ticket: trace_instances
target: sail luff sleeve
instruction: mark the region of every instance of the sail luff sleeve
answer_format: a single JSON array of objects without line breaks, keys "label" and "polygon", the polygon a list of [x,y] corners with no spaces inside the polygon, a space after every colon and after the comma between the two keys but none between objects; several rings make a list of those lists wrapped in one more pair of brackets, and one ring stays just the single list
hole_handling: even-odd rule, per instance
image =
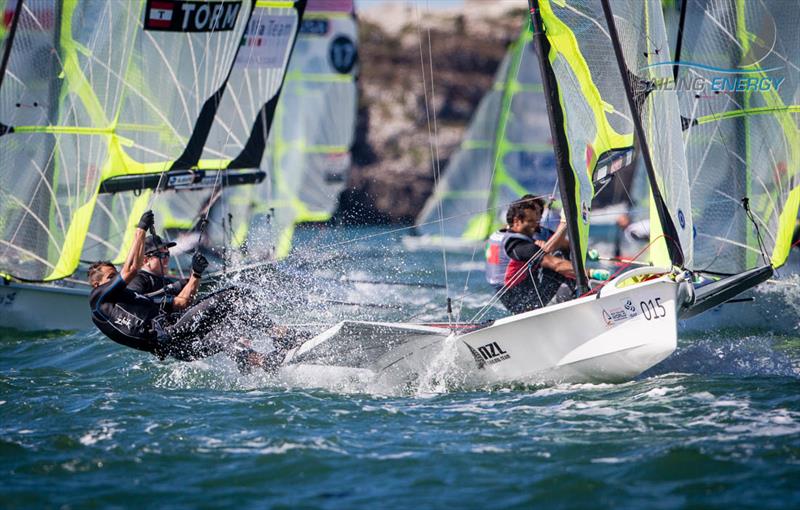
[{"label": "sail luff sleeve", "polygon": [[[601,0],[604,15],[608,28],[614,52],[630,108],[633,113],[633,121],[636,134],[650,182],[652,196],[662,230],[666,239],[666,245],[671,263],[676,266],[683,267],[685,262],[684,250],[677,229],[672,220],[669,209],[662,193],[651,150],[653,141],[643,127],[642,120],[643,112],[653,116],[653,111],[644,111],[643,105],[655,84],[647,81],[641,80],[634,73],[639,69],[631,70],[627,65],[615,19],[608,0]],[[690,211],[679,210],[678,214],[684,218]],[[637,92],[633,87],[632,79],[637,80]],[[650,34],[645,30],[641,37],[647,38]],[[662,121],[653,119],[651,125]],[[671,169],[660,168],[661,171],[670,171]],[[640,32],[644,27],[637,27]],[[687,223],[684,219],[684,228]]]},{"label": "sail luff sleeve", "polygon": [[538,0],[529,0],[530,15],[534,33],[533,41],[535,45],[541,73],[549,120],[552,135],[556,166],[559,176],[559,184],[567,226],[570,244],[570,252],[576,276],[577,292],[582,295],[589,287],[584,265],[585,249],[580,242],[582,235],[579,228],[578,219],[580,207],[576,199],[576,186],[574,174],[571,166],[568,145],[564,127],[564,115],[560,108],[561,102],[555,76],[548,57],[550,53],[550,46],[544,34],[544,26],[540,13]]},{"label": "sail luff sleeve", "polygon": [[679,22],[677,30],[675,51],[674,56],[675,65],[673,67],[673,79],[677,82],[679,71],[679,63],[683,46],[685,24],[687,8],[687,1],[680,2],[680,11]]}]

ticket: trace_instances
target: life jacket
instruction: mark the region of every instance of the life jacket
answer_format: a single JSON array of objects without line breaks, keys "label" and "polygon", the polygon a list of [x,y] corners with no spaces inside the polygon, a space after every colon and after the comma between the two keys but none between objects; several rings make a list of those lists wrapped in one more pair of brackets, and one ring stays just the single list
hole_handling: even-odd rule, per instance
[{"label": "life jacket", "polygon": [[[525,268],[529,261],[521,261],[511,258],[508,254],[507,246],[509,241],[513,239],[517,239],[532,243],[534,242],[534,239],[523,234],[510,231],[506,233],[503,242],[503,252],[509,260],[505,270],[503,284],[509,288],[516,286],[525,281],[529,276],[529,271]],[[537,267],[541,257],[537,257],[533,261]]]},{"label": "life jacket", "polygon": [[485,276],[488,283],[494,286],[500,286],[504,284],[506,268],[510,260],[504,249],[504,241],[506,236],[509,232],[505,229],[501,229],[491,234],[486,244],[485,255],[486,262],[485,269]]}]

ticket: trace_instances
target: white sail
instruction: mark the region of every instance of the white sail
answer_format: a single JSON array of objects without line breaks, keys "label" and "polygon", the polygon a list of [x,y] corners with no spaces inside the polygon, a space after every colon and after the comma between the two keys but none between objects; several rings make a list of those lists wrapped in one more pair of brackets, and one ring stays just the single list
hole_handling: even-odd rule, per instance
[{"label": "white sail", "polygon": [[[176,166],[202,143],[204,113],[214,111],[214,95],[224,87],[251,11],[250,3],[232,0],[198,4],[172,2],[173,9],[162,9],[155,0],[118,1],[32,0],[8,3],[6,9],[17,21],[17,32],[4,43],[9,56],[0,87],[0,122],[4,126],[0,141],[0,219],[0,272],[19,279],[52,280],[72,275],[78,264],[99,191],[104,186],[129,186],[132,180],[156,178]],[[115,222],[128,224],[128,217],[115,217],[99,227],[101,239],[118,248],[123,242],[122,230],[110,231]]]},{"label": "white sail", "polygon": [[720,274],[735,274],[766,264],[780,267],[787,259],[800,198],[800,22],[795,2],[768,1],[721,1],[687,0],[683,6],[685,23],[677,72],[684,139],[691,181],[690,185],[697,237],[693,269]]}]

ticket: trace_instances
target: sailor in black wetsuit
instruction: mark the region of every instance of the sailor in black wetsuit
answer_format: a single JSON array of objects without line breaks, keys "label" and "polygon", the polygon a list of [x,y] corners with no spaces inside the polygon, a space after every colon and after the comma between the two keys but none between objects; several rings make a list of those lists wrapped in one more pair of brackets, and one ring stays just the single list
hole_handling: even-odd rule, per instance
[{"label": "sailor in black wetsuit", "polygon": [[[243,346],[234,338],[211,334],[233,310],[242,294],[235,289],[225,289],[205,297],[192,306],[193,299],[199,287],[201,276],[209,262],[199,253],[192,258],[192,275],[175,296],[163,291],[164,284],[149,280],[147,276],[138,282],[136,289],[153,291],[148,296],[128,288],[144,263],[145,233],[154,223],[153,213],[149,210],[142,217],[135,232],[134,241],[122,270],[118,273],[111,262],[99,261],[89,268],[89,281],[93,288],[90,297],[93,322],[106,336],[123,345],[155,354],[161,358],[170,357],[185,361],[191,361],[224,352],[234,358],[242,371],[257,366],[271,371],[282,361],[288,349],[305,340],[297,335],[275,341],[276,350],[269,354],[263,354]],[[149,258],[168,258],[167,245],[160,245],[158,236],[147,241]],[[163,275],[165,264],[160,269],[161,275],[151,275],[158,277]]]},{"label": "sailor in black wetsuit", "polygon": [[145,238],[144,245],[144,254],[143,265],[131,282],[127,286],[129,290],[155,298],[163,295],[175,297],[179,293],[187,282],[171,276],[167,274],[169,263],[170,253],[169,249],[175,246],[174,242],[164,242],[159,235],[150,235]]},{"label": "sailor in black wetsuit", "polygon": [[566,225],[562,224],[555,233],[539,226],[544,208],[544,201],[540,198],[526,196],[510,205],[506,219],[509,227],[503,239],[503,249],[509,260],[505,273],[503,292],[500,296],[500,300],[509,311],[515,314],[525,312],[545,306],[557,293],[562,284],[572,285],[575,277],[572,262],[559,256],[559,252],[568,250],[569,246],[564,234]]}]

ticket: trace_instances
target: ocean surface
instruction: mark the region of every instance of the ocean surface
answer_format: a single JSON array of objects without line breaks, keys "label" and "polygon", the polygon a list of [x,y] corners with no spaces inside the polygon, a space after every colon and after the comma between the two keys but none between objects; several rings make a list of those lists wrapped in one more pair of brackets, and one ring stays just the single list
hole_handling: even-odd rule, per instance
[{"label": "ocean surface", "polygon": [[[414,386],[387,388],[373,383],[368,376],[339,376],[334,370],[300,378],[285,375],[241,374],[224,355],[193,363],[165,362],[118,345],[91,331],[25,334],[4,330],[0,337],[0,508],[212,508],[685,508],[800,508],[800,333],[777,333],[761,330],[724,330],[682,336],[675,354],[631,383],[494,387],[468,391],[440,382],[447,374],[436,374]],[[403,249],[399,231],[389,235],[378,229],[346,230],[306,229],[297,243],[312,247],[303,258],[248,278],[247,284],[264,290],[264,313],[285,324],[305,324],[318,331],[344,318],[429,321],[446,319],[446,297],[452,297],[454,315],[464,319],[501,317],[500,308],[482,309],[493,293],[483,282],[482,253],[409,252]],[[796,303],[786,301],[783,317],[797,317]],[[260,316],[242,317],[242,331]]]}]

